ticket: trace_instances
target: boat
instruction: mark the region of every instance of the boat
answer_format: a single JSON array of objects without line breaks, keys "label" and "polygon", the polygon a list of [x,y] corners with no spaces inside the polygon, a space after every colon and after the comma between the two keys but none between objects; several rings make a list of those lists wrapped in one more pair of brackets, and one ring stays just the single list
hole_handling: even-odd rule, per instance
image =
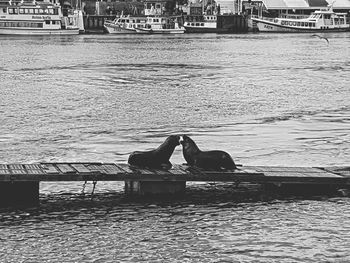
[{"label": "boat", "polygon": [[201,15],[199,16],[188,16],[186,17],[184,22],[184,26],[186,30],[186,33],[216,33],[217,31],[217,16],[215,15]]},{"label": "boat", "polygon": [[138,33],[149,34],[182,34],[185,32],[185,28],[182,26],[180,26],[178,20],[177,22],[177,17],[167,17],[153,16],[151,17],[147,17],[147,21],[144,28],[136,28],[136,32]]},{"label": "boat", "polygon": [[38,2],[34,1],[30,2],[13,2],[11,1],[6,4],[2,3],[0,9],[0,35],[76,35],[84,30],[82,12],[79,10],[65,9],[63,15],[63,11],[59,3],[43,2]]},{"label": "boat", "polygon": [[104,21],[104,27],[107,32],[111,34],[135,34],[137,33],[136,29],[145,28],[147,20],[147,17],[135,17],[125,16],[121,15],[120,17],[116,17],[113,21],[109,20]]},{"label": "boat", "polygon": [[321,9],[314,12],[308,17],[299,19],[291,18],[279,18],[251,17],[252,21],[255,22],[260,32],[312,32],[341,31],[346,31],[350,30],[350,24],[347,22],[346,13],[334,13],[331,7],[326,9]]}]

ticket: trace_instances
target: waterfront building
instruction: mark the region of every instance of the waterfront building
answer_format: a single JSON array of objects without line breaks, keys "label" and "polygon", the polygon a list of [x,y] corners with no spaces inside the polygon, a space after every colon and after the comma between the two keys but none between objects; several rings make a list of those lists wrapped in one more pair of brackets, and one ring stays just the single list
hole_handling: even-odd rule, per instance
[{"label": "waterfront building", "polygon": [[304,18],[309,15],[313,12],[317,10],[324,9],[332,5],[333,10],[339,12],[350,12],[350,0],[290,0],[259,0],[257,1],[243,1],[242,6],[242,10],[248,14],[260,16],[275,17],[285,17]]}]

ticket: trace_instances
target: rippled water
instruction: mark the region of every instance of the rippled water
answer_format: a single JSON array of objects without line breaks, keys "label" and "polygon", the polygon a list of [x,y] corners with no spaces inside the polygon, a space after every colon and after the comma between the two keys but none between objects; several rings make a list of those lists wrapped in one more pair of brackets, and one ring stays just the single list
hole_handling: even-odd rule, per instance
[{"label": "rippled water", "polygon": [[[350,153],[350,51],[350,33],[325,34],[331,44],[307,34],[248,34],[244,35],[186,34],[182,36],[135,36],[83,35],[68,37],[0,37],[0,119],[0,162],[79,161],[125,162],[131,151],[155,148],[170,134],[185,133],[190,135],[202,149],[220,149],[230,152],[236,162],[246,165],[277,165],[310,166],[349,165]],[[41,204],[39,208],[19,210],[0,210],[1,241],[0,260],[6,262],[114,262],[118,261],[175,262],[350,262],[350,198],[335,198],[319,197],[309,200],[296,199],[264,202],[253,200],[240,201],[231,195],[231,190],[215,190],[215,186],[206,184],[192,186],[183,200],[164,202],[130,200],[123,197],[121,183],[97,183],[97,197],[92,201],[79,195],[83,184],[59,184],[41,183]],[[178,164],[184,162],[180,147],[175,151],[171,161]]]}]

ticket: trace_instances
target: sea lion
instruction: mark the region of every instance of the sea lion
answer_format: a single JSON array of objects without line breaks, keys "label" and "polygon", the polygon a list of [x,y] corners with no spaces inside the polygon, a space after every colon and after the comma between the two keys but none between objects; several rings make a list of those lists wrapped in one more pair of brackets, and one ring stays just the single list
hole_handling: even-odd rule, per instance
[{"label": "sea lion", "polygon": [[180,141],[183,147],[183,155],[188,165],[194,166],[205,169],[212,170],[219,170],[226,169],[233,170],[237,168],[231,156],[226,152],[219,150],[201,151],[193,140],[187,135],[183,135]]},{"label": "sea lion", "polygon": [[147,151],[136,151],[130,154],[128,159],[128,163],[135,166],[153,168],[158,168],[171,169],[172,165],[169,160],[174,151],[176,146],[180,145],[180,135],[170,135],[159,147],[153,150]]}]

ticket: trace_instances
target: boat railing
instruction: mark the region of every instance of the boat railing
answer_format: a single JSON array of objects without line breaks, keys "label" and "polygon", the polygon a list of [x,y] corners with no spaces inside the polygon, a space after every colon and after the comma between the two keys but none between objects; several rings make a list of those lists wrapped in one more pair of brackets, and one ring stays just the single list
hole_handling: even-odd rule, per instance
[{"label": "boat railing", "polygon": [[273,22],[276,18],[266,17],[254,15],[251,15],[251,18],[256,18],[262,20]]},{"label": "boat railing", "polygon": [[[294,15],[282,14],[277,18],[291,19],[305,19],[309,17],[309,15]],[[259,19],[274,22],[276,18],[266,17],[254,15],[251,15],[251,18],[255,18]]]},{"label": "boat railing", "polygon": [[280,18],[293,19],[305,19],[309,17],[311,15],[298,15],[286,14],[282,14],[281,13]]}]

